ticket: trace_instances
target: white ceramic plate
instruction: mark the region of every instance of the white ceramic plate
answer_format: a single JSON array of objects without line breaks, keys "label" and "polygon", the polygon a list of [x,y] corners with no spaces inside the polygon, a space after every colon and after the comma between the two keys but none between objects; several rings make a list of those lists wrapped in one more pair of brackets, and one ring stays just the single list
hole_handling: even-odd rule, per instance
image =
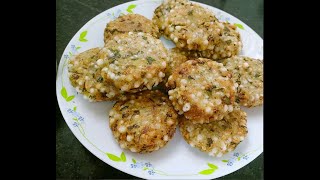
[{"label": "white ceramic plate", "polygon": [[[104,29],[107,23],[121,14],[136,13],[152,19],[154,9],[161,4],[162,0],[140,0],[122,4],[105,11],[96,16],[87,23],[76,33],[67,46],[61,58],[57,74],[56,89],[58,102],[63,116],[67,124],[73,133],[82,144],[93,154],[106,163],[119,170],[137,177],[148,179],[211,179],[223,176],[233,172],[248,164],[263,152],[263,107],[258,107],[249,109],[243,108],[248,113],[248,136],[235,150],[219,158],[213,158],[187,144],[183,139],[178,129],[173,138],[165,147],[155,152],[148,154],[137,154],[120,148],[113,138],[112,133],[109,127],[108,113],[114,102],[107,102],[91,103],[84,99],[70,84],[68,77],[67,63],[71,55],[96,47],[101,47],[104,45],[103,38]],[[263,59],[263,40],[248,26],[238,19],[227,13],[216,8],[201,4],[203,6],[213,11],[220,20],[236,24],[241,35],[244,46],[241,54],[255,58]],[[161,38],[167,48],[174,47],[173,43]]]}]

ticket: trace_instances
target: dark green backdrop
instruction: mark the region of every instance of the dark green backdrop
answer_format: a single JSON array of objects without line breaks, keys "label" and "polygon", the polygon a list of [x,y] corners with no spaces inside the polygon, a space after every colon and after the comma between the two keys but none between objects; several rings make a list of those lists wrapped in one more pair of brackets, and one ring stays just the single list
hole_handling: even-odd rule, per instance
[{"label": "dark green backdrop", "polygon": [[[67,126],[62,116],[57,103],[56,108],[56,175],[58,179],[99,179],[129,179],[136,178],[132,176],[115,169],[98,159],[85,148],[82,145],[75,137]],[[63,51],[73,36],[85,23],[98,14],[116,5],[131,1],[129,0],[56,0],[56,61],[59,63]],[[238,18],[249,26],[263,38],[263,25],[264,9],[263,0],[196,0],[196,1],[207,4],[225,11]],[[263,179],[263,154],[246,166],[235,172],[219,179]]]}]

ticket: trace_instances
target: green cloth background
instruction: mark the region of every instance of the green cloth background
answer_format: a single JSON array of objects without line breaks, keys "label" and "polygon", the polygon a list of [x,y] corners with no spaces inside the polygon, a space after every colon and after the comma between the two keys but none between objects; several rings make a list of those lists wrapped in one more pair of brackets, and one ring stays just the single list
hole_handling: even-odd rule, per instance
[{"label": "green cloth background", "polygon": [[[136,178],[111,167],[90,153],[76,138],[66,124],[61,114],[58,104],[56,104],[56,179],[132,179]],[[84,24],[97,15],[102,12],[117,5],[131,1],[129,0],[56,0],[56,60],[58,65],[63,52],[68,43],[74,35]],[[263,0],[195,0],[198,2],[204,3],[220,9],[238,18],[249,26],[263,38],[263,29],[264,7]],[[235,172],[225,176],[219,179],[263,179],[263,153],[260,156],[246,166]]]}]

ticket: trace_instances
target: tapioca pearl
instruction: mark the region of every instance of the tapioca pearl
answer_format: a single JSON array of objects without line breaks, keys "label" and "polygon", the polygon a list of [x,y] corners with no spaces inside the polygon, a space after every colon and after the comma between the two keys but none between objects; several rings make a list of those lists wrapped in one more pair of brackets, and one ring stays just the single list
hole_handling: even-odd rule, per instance
[{"label": "tapioca pearl", "polygon": [[147,73],[146,76],[146,78],[150,78],[148,79],[152,78],[152,74],[151,73]]},{"label": "tapioca pearl", "polygon": [[127,145],[124,143],[120,143],[120,147],[122,148],[126,148]]},{"label": "tapioca pearl", "polygon": [[228,111],[231,112],[233,111],[233,106],[231,105],[228,106]]},{"label": "tapioca pearl", "polygon": [[165,73],[164,73],[160,71],[158,75],[161,79],[162,78],[165,77]]},{"label": "tapioca pearl", "polygon": [[164,141],[168,141],[169,139],[168,135],[165,135],[163,138]]},{"label": "tapioca pearl", "polygon": [[110,91],[108,94],[109,97],[114,97],[115,96],[115,92],[114,91]]},{"label": "tapioca pearl", "polygon": [[133,147],[131,147],[130,150],[132,152],[137,152],[137,149]]},{"label": "tapioca pearl", "polygon": [[138,34],[139,36],[143,36],[145,34],[143,32],[139,32]]},{"label": "tapioca pearl", "polygon": [[189,111],[191,107],[190,103],[185,103],[187,104],[184,104],[183,108],[183,112],[185,112]]},{"label": "tapioca pearl", "polygon": [[249,66],[250,65],[246,62],[244,62],[243,65],[244,68],[248,68]]},{"label": "tapioca pearl", "polygon": [[76,91],[81,93],[82,92],[79,86],[77,86],[76,89]]},{"label": "tapioca pearl", "polygon": [[227,112],[229,108],[228,105],[224,105],[224,112]]},{"label": "tapioca pearl", "polygon": [[180,82],[182,85],[186,85],[187,84],[187,80],[185,79],[181,79]]},{"label": "tapioca pearl", "polygon": [[170,125],[174,124],[174,121],[170,119],[168,121],[167,119],[167,123],[170,127]]},{"label": "tapioca pearl", "polygon": [[197,141],[199,141],[203,140],[203,137],[200,133],[197,137]]},{"label": "tapioca pearl", "polygon": [[118,129],[119,132],[122,133],[126,132],[127,130],[128,129],[124,126],[120,126]]},{"label": "tapioca pearl", "polygon": [[212,113],[212,109],[210,107],[206,107],[205,112],[208,113]]},{"label": "tapioca pearl", "polygon": [[203,96],[202,95],[202,93],[201,92],[197,92],[196,96],[199,97]]},{"label": "tapioca pearl", "polygon": [[129,90],[129,86],[128,85],[124,85],[121,87],[121,91],[128,91]]},{"label": "tapioca pearl", "polygon": [[94,88],[90,88],[89,92],[93,94],[95,91],[95,89]]},{"label": "tapioca pearl", "polygon": [[206,99],[205,99],[203,100],[202,101],[203,104],[208,104],[210,102]]},{"label": "tapioca pearl", "polygon": [[127,135],[126,140],[129,142],[133,140],[133,136],[131,135]]},{"label": "tapioca pearl", "polygon": [[78,83],[81,87],[84,83],[84,81],[83,80],[79,80]]},{"label": "tapioca pearl", "polygon": [[170,37],[172,39],[174,39],[175,38],[174,34],[171,34]]},{"label": "tapioca pearl", "polygon": [[108,119],[111,120],[109,121],[111,125],[112,124],[115,122],[115,119],[113,118]]}]

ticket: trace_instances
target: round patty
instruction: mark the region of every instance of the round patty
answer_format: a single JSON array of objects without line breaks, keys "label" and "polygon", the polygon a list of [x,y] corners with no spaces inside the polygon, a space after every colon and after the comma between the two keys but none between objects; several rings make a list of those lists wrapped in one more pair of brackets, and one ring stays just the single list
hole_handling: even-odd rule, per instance
[{"label": "round patty", "polygon": [[216,121],[211,122],[206,124],[194,124],[192,121],[182,117],[179,120],[179,125],[180,131],[183,137],[187,143],[196,148],[204,152],[206,152],[211,156],[221,157],[222,155],[234,150],[240,142],[244,140],[248,132],[247,127],[246,113],[239,109],[235,109],[234,111],[225,116],[222,120]]},{"label": "round patty", "polygon": [[173,136],[175,132],[178,123],[177,116],[178,116],[166,95],[157,90],[155,91],[145,91],[130,95],[126,101],[118,101],[109,113],[110,127],[116,140],[120,145],[121,148],[128,149],[133,152],[144,153],[151,152],[159,149],[166,145]]},{"label": "round patty", "polygon": [[169,90],[168,93],[173,105],[179,114],[184,114],[187,119],[191,119],[195,123],[207,123],[216,120],[220,120],[227,114],[233,111],[233,107],[235,103],[235,96],[236,90],[233,82],[230,78],[231,74],[222,64],[208,59],[201,58],[194,60],[189,60],[179,66],[168,79],[168,81],[166,85]]},{"label": "round patty", "polygon": [[163,33],[165,27],[164,23],[167,17],[167,16],[170,12],[172,10],[176,7],[180,6],[181,5],[189,4],[190,2],[187,0],[164,0],[162,4],[155,9],[153,18],[152,20],[156,26],[158,26],[160,32]]},{"label": "round patty", "polygon": [[185,49],[188,55],[188,58],[195,58],[202,57],[217,60],[227,58],[239,54],[242,48],[242,45],[240,35],[237,31],[235,26],[229,23],[221,22],[214,16],[213,12],[197,4],[186,1],[181,1],[169,0],[160,5],[155,11],[153,19],[154,23],[157,24],[162,33],[169,39],[171,39],[179,49]]},{"label": "round patty", "polygon": [[112,83],[121,91],[134,93],[146,89],[152,89],[152,87],[157,85],[162,82],[165,76],[165,72],[167,65],[168,57],[167,51],[160,40],[155,38],[149,34],[140,32],[139,33],[133,32],[128,32],[130,33],[119,34],[108,40],[103,49],[104,52],[100,58],[103,59],[106,65],[102,70],[102,75],[105,80]]},{"label": "round patty", "polygon": [[237,94],[236,101],[242,105],[247,107],[251,107],[258,106],[263,104],[263,62],[260,60],[242,56],[236,56],[223,60],[222,62],[225,66],[232,74],[232,80],[236,83],[237,89]]},{"label": "round patty", "polygon": [[141,15],[137,14],[126,14],[128,15],[124,15],[120,16],[116,19],[108,23],[105,29],[104,34],[104,40],[105,42],[113,36],[116,35],[123,33],[134,32],[142,32],[150,34],[156,38],[159,38],[159,31],[157,26],[150,20]]},{"label": "round patty", "polygon": [[92,102],[99,101],[115,100],[122,97],[123,92],[121,92],[110,83],[104,82],[104,78],[101,75],[101,69],[103,66],[102,61],[99,57],[101,52],[101,48],[93,48],[76,55],[71,58],[68,65],[69,77],[71,84],[79,93],[83,94],[85,99],[87,99]]},{"label": "round patty", "polygon": [[229,23],[223,23],[224,27],[224,29],[223,33],[220,38],[219,43],[216,44],[212,50],[207,49],[207,50],[200,51],[196,50],[186,51],[187,53],[188,58],[197,58],[201,57],[210,59],[217,60],[228,58],[236,55],[240,53],[243,45],[242,44],[241,40],[240,35],[236,30],[236,26],[233,25]]}]

